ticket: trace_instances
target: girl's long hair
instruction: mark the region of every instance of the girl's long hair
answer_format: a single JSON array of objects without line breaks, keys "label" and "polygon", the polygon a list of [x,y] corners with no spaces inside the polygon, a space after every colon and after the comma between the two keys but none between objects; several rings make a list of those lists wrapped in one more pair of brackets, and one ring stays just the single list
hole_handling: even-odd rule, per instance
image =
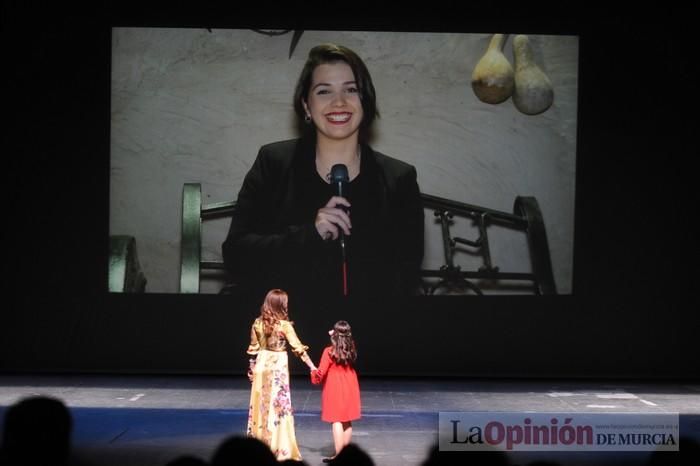
[{"label": "girl's long hair", "polygon": [[271,335],[275,325],[281,320],[288,320],[288,296],[286,292],[280,289],[272,289],[267,294],[261,307],[261,315],[263,322],[264,333],[267,337]]},{"label": "girl's long hair", "polygon": [[355,343],[352,337],[351,328],[347,321],[342,320],[335,323],[331,338],[332,348],[330,352],[331,359],[337,364],[344,365],[350,365],[355,362],[357,355]]}]

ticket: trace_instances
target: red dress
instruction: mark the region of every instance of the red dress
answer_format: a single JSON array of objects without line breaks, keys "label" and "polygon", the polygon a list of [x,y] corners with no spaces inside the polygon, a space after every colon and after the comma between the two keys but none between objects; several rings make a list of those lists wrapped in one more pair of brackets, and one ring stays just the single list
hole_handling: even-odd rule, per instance
[{"label": "red dress", "polygon": [[361,406],[359,385],[357,375],[352,365],[337,365],[330,356],[331,346],[324,349],[318,369],[311,373],[311,380],[313,384],[323,384],[321,400],[321,420],[328,422],[343,422],[355,420],[361,418]]}]

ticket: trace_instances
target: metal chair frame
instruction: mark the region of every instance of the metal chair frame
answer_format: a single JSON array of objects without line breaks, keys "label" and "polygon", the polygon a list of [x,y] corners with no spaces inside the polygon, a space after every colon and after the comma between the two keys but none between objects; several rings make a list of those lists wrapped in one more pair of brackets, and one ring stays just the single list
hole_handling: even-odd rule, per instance
[{"label": "metal chair frame", "polygon": [[[439,278],[438,282],[431,285],[424,282],[423,290],[426,295],[433,295],[439,288],[464,287],[479,295],[485,294],[476,281],[483,280],[496,284],[500,281],[521,281],[532,284],[533,294],[544,295],[557,294],[544,222],[537,200],[528,196],[516,196],[512,214],[426,194],[421,194],[425,209],[431,209],[441,228],[445,264],[438,269],[421,269],[421,278]],[[236,201],[220,202],[202,206],[201,183],[186,183],[183,188],[180,283],[180,293],[198,293],[200,289],[200,277],[204,271],[224,271],[223,261],[201,261],[202,222],[209,219],[232,216]],[[502,272],[493,264],[488,233],[489,226],[497,225],[526,232],[531,262],[532,273]],[[474,253],[481,256],[483,265],[476,270],[466,271],[454,263],[455,254],[459,252],[458,245],[466,245],[474,249]],[[453,236],[451,231],[454,215],[471,219],[478,227],[478,237],[474,240]]]}]

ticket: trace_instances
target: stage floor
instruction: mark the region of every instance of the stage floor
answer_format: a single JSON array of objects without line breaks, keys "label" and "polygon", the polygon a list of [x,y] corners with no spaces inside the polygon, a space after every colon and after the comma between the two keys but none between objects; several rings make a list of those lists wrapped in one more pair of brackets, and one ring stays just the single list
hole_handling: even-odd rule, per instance
[{"label": "stage floor", "polygon": [[[232,435],[245,433],[249,396],[249,382],[244,377],[196,376],[23,375],[0,375],[0,414],[22,397],[38,394],[57,397],[68,405],[74,420],[73,447],[77,457],[92,465],[161,466],[178,455],[191,454],[208,460],[223,439]],[[549,412],[680,413],[680,435],[700,440],[700,383],[685,383],[612,381],[401,378],[365,378],[361,380],[363,418],[354,423],[353,440],[370,454],[378,466],[420,465],[437,439],[438,413],[442,411],[466,411]],[[304,378],[294,377],[291,382],[297,440],[305,462],[315,466],[333,451],[330,426],[320,420],[320,390]],[[526,465],[537,460],[547,460],[569,465],[611,464],[623,465],[648,464],[649,453],[556,453],[510,452],[510,464]]]}]

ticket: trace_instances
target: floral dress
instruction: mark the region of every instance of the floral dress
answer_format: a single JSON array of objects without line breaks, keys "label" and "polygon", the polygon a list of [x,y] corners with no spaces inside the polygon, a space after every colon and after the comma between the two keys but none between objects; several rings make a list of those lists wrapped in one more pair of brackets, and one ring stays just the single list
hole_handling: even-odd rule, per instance
[{"label": "floral dress", "polygon": [[257,355],[253,376],[247,430],[247,435],[259,439],[269,446],[279,461],[287,459],[301,460],[301,455],[296,442],[289,381],[288,357],[286,349],[287,342],[295,354],[301,358],[309,348],[300,342],[291,323],[285,320],[278,321],[269,337],[264,334],[262,318],[257,318],[253,324],[251,330],[251,341],[247,351],[248,355]]}]

